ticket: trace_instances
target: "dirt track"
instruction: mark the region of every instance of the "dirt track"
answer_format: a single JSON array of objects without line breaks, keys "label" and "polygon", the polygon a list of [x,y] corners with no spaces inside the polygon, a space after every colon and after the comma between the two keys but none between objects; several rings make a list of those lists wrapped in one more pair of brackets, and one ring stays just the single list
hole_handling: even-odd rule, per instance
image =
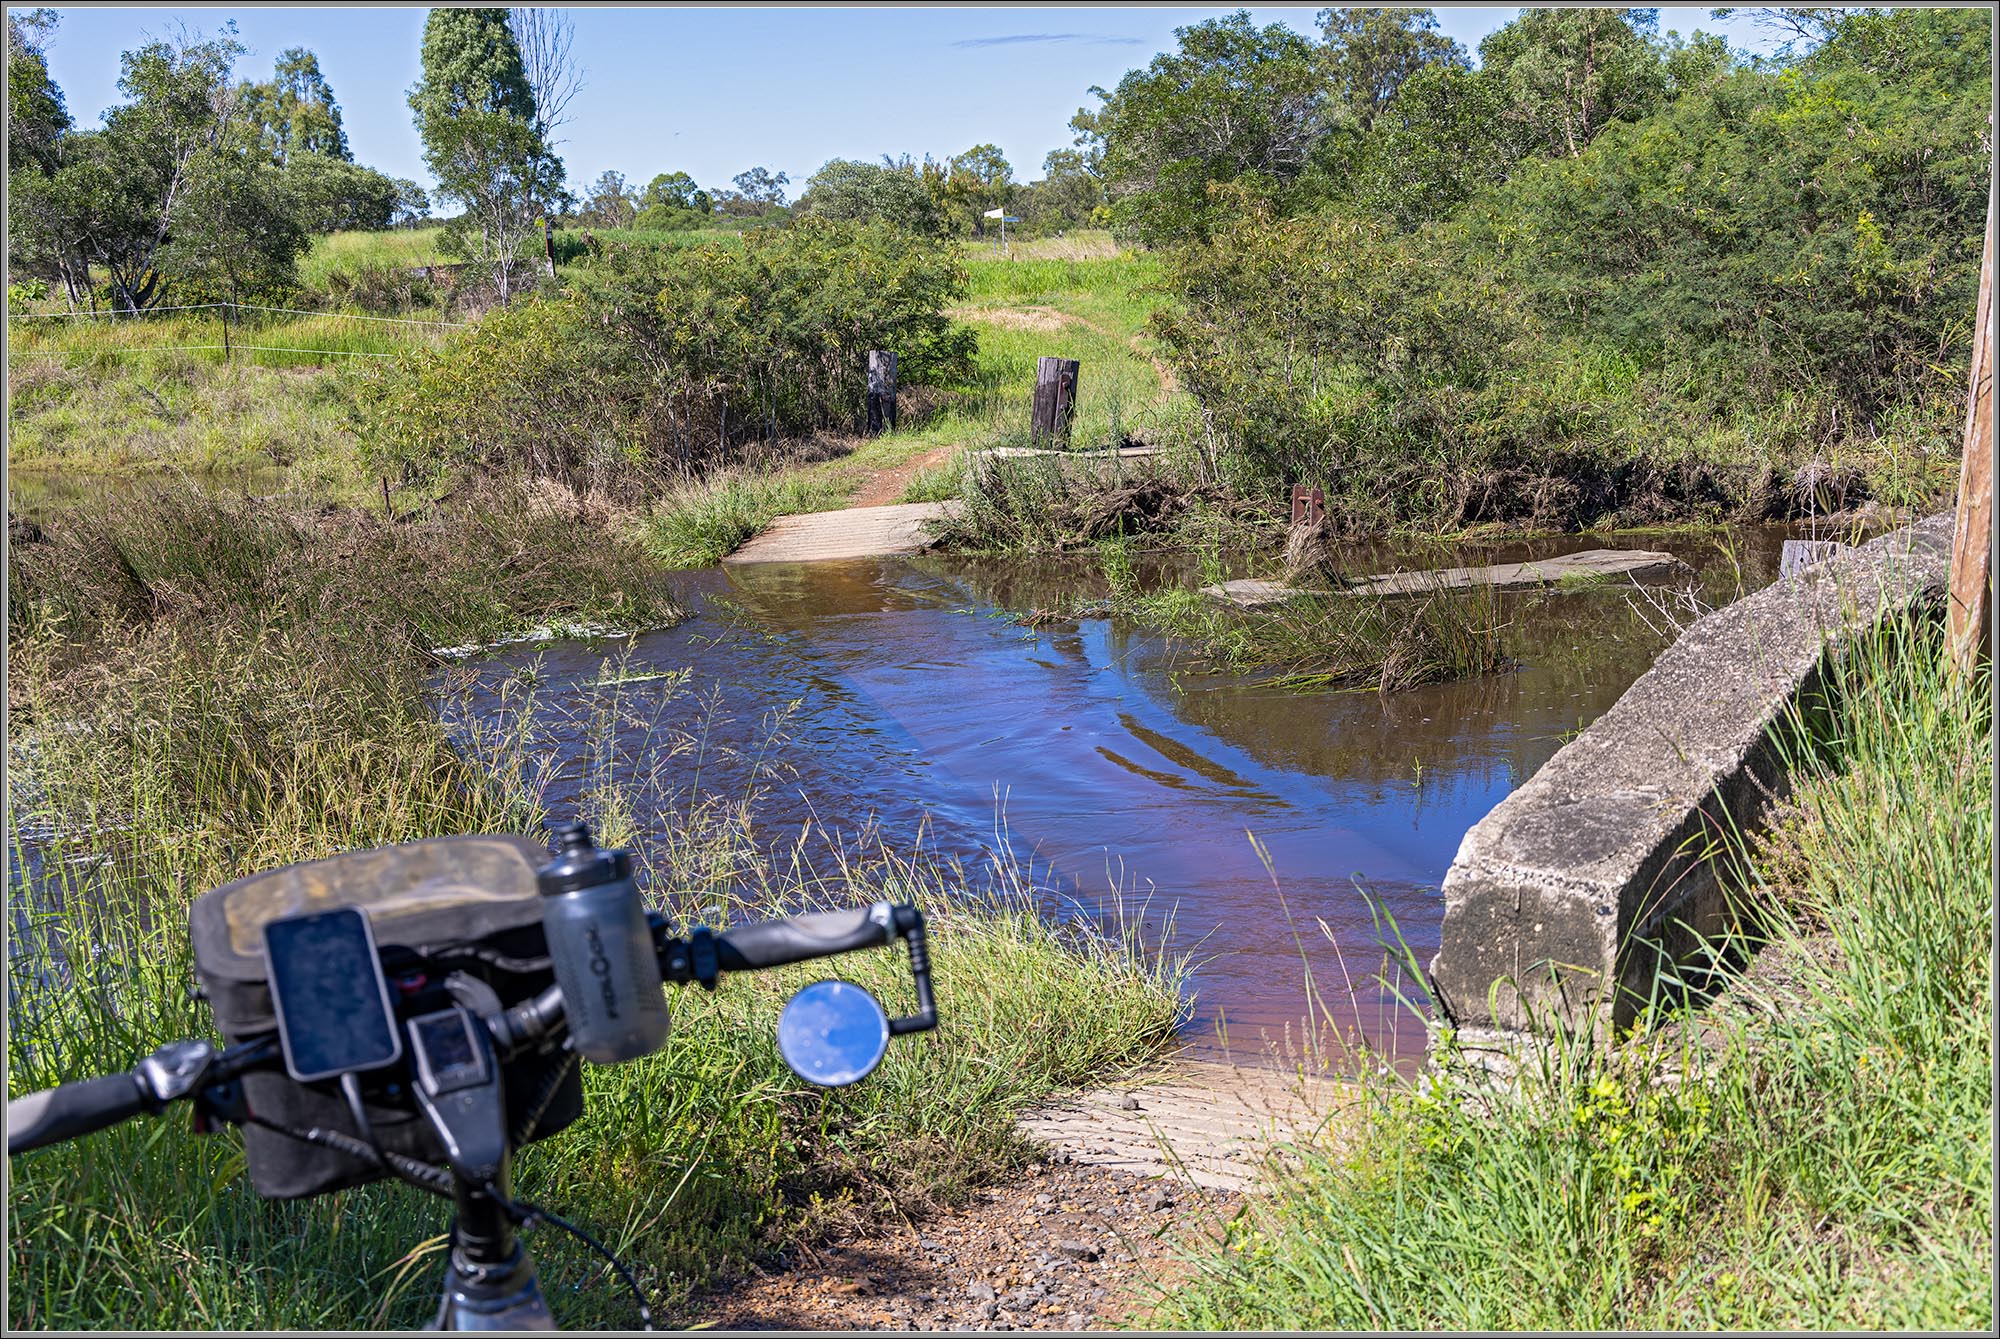
[{"label": "dirt track", "polygon": [[675,1322],[720,1330],[1072,1330],[1104,1328],[1144,1315],[1151,1299],[1181,1271],[1176,1245],[1217,1233],[1240,1202],[1235,1192],[1196,1189],[1123,1171],[1059,1162],[1037,1164],[1016,1184],[980,1193],[972,1204],[913,1225],[800,1254],[784,1272],[745,1275],[697,1295]]}]

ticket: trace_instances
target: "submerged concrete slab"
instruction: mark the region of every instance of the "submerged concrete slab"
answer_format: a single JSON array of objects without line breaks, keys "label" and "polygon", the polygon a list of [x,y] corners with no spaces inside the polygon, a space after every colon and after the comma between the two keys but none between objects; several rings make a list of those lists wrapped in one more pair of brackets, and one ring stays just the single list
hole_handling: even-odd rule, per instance
[{"label": "submerged concrete slab", "polygon": [[1951,517],[1945,514],[1826,559],[1699,620],[1608,710],[1468,832],[1442,885],[1447,908],[1430,973],[1444,1012],[1463,1039],[1517,1035],[1537,1030],[1630,1023],[1674,965],[1698,960],[1703,940],[1728,928],[1729,838],[1753,830],[1789,785],[1773,730],[1792,710],[1828,711],[1822,676],[1826,656],[1884,620],[1942,604],[1949,563]]},{"label": "submerged concrete slab", "polygon": [[[1639,550],[1594,549],[1527,562],[1379,574],[1356,579],[1338,592],[1344,594],[1400,595],[1485,586],[1503,589],[1558,585],[1564,581],[1581,582],[1618,579],[1658,579],[1689,572],[1686,564],[1671,554]],[[1242,579],[1202,588],[1205,595],[1247,608],[1265,607],[1302,594],[1323,594],[1268,580]]]},{"label": "submerged concrete slab", "polygon": [[1265,579],[1245,578],[1203,587],[1202,594],[1245,608],[1259,608],[1282,603],[1290,599],[1304,595],[1324,596],[1332,593],[1327,591],[1302,589],[1282,582]]},{"label": "submerged concrete slab", "polygon": [[1044,448],[1002,446],[992,448],[977,454],[997,458],[1010,458],[1054,456],[1077,462],[1107,462],[1115,460],[1143,459],[1162,454],[1163,448],[1152,446],[1121,447],[1114,452],[1100,449],[1065,450]]},{"label": "submerged concrete slab", "polygon": [[722,561],[726,564],[805,562],[918,553],[929,546],[930,540],[923,528],[925,522],[952,514],[960,504],[951,502],[879,506],[783,516]]}]

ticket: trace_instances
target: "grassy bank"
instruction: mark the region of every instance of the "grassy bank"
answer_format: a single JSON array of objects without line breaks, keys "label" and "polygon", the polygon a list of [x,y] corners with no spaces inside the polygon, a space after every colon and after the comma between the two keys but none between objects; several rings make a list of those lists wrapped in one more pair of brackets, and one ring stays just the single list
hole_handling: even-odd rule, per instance
[{"label": "grassy bank", "polygon": [[[213,1035],[204,1007],[190,999],[186,907],[204,889],[258,868],[427,834],[537,830],[548,760],[528,732],[509,727],[447,733],[424,649],[548,621],[655,622],[675,614],[650,565],[584,502],[526,485],[406,522],[180,492],[46,518],[9,567],[14,879],[37,870],[34,902],[17,887],[10,989],[9,1088],[16,1093],[127,1066],[164,1039]],[[672,1305],[711,1273],[851,1217],[908,1214],[953,1199],[1027,1155],[1012,1128],[1013,1110],[1057,1085],[1146,1058],[1170,1040],[1180,1007],[1172,980],[1107,940],[1052,932],[1010,890],[887,855],[847,869],[749,868],[734,849],[707,864],[734,871],[702,913],[743,915],[746,888],[768,905],[914,896],[939,915],[932,951],[946,1020],[937,1035],[904,1043],[859,1091],[827,1095],[791,1080],[774,1051],[774,1014],[801,971],[676,997],[673,1040],[654,1058],[587,1076],[587,1117],[521,1158],[518,1192],[582,1223],[632,1261],[657,1304]],[[169,1116],[34,1154],[15,1166],[9,1205],[10,1325],[60,1328],[414,1328],[430,1315],[446,1217],[440,1202],[407,1189],[372,1186],[301,1205],[257,1202],[244,1181],[240,1139],[192,1136],[183,1117]],[[572,1327],[634,1324],[623,1289],[568,1241],[538,1233],[533,1242],[558,1319]],[[654,871],[686,869],[742,824],[693,822],[644,861]],[[842,963],[840,972],[907,1006],[907,969],[884,953]],[[616,780],[590,788],[592,816],[618,830]],[[672,914],[688,914],[679,883],[656,881],[651,892]]]},{"label": "grassy bank", "polygon": [[192,354],[150,354],[81,365],[63,360],[17,360],[10,365],[11,414],[10,467],[28,478],[14,480],[10,491],[35,501],[35,476],[95,476],[187,473],[266,474],[320,495],[357,496],[365,486],[354,414],[356,387],[351,368],[286,370],[223,364]]},{"label": "grassy bank", "polygon": [[1835,738],[1792,738],[1805,770],[1794,810],[1755,854],[1768,901],[1786,914],[1744,980],[1697,1026],[1668,1029],[1602,1054],[1562,1053],[1508,1097],[1481,1097],[1449,1066],[1433,1088],[1375,1094],[1358,1148],[1311,1157],[1270,1202],[1243,1215],[1221,1253],[1196,1261],[1193,1279],[1160,1302],[1157,1323],[1186,1328],[1682,1329],[1991,1328],[1991,1262],[1991,676],[1963,685],[1945,665],[1939,630],[1929,627],[1868,645],[1835,675],[1847,709]]},{"label": "grassy bank", "polygon": [[9,465],[23,471],[100,475],[184,472],[238,474],[266,472],[313,493],[352,497],[370,482],[362,463],[361,408],[368,394],[367,373],[374,365],[436,342],[449,327],[424,321],[379,320],[359,313],[238,313],[230,322],[230,350],[224,355],[221,313],[204,311],[139,318],[18,321],[9,324]]}]

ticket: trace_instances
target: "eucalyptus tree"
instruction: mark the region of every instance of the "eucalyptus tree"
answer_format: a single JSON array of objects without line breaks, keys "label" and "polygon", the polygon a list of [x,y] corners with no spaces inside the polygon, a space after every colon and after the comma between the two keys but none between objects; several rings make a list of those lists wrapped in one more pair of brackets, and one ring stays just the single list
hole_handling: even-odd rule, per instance
[{"label": "eucalyptus tree", "polygon": [[1315,146],[1324,135],[1332,109],[1326,68],[1314,43],[1280,23],[1258,28],[1244,11],[1177,29],[1178,49],[1157,56],[1147,67],[1127,73],[1114,90],[1092,89],[1103,105],[1080,111],[1072,121],[1080,146],[1102,163],[1116,224],[1152,245],[1200,238],[1210,225],[1210,187],[1239,180],[1265,199],[1279,196],[1305,173]]},{"label": "eucalyptus tree", "polygon": [[550,207],[563,196],[563,169],[539,129],[543,122],[506,10],[494,8],[440,8],[429,11],[422,53],[423,77],[408,96],[438,195],[459,204],[461,212],[446,224],[441,246],[490,270],[503,304],[515,291],[527,263],[525,246]]},{"label": "eucalyptus tree", "polygon": [[257,128],[273,159],[282,165],[298,154],[313,154],[350,163],[353,157],[344,129],[340,107],[314,53],[300,46],[283,51],[276,63],[272,81],[246,84],[242,91],[244,116]]}]

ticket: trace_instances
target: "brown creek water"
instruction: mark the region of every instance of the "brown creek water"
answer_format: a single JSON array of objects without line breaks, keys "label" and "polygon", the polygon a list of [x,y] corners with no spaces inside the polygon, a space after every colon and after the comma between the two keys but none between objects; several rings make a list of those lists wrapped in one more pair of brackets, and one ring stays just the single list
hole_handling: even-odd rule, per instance
[{"label": "brown creek water", "polygon": [[[823,864],[864,830],[892,851],[920,848],[974,870],[1004,851],[1031,868],[1043,914],[1120,922],[1191,961],[1189,1047],[1249,1059],[1274,1041],[1355,1031],[1395,1060],[1421,1051],[1422,1021],[1380,983],[1383,971],[1414,1002],[1423,994],[1384,951],[1390,919],[1419,965],[1434,952],[1443,905],[1437,888],[1468,828],[1621,694],[1666,643],[1635,612],[1631,586],[1503,596],[1507,645],[1520,664],[1509,672],[1385,696],[1373,692],[1289,693],[1194,671],[1160,635],[1108,618],[1028,628],[1014,615],[1103,588],[1093,564],[1061,561],[998,562],[932,558],[742,567],[689,574],[682,596],[695,618],[637,637],[510,647],[455,671],[447,716],[491,721],[526,700],[555,763],[542,795],[559,817],[588,807],[579,794],[604,767],[676,778],[649,812],[642,787],[636,829],[657,834],[684,820],[690,787],[721,798],[755,793],[753,841]],[[1450,563],[1508,562],[1595,546],[1672,550],[1695,567],[1703,600],[1717,605],[1773,580],[1784,532],[1772,527],[1712,536],[1587,537],[1453,549]],[[1381,549],[1348,555],[1352,570],[1387,570],[1400,556]],[[1170,564],[1141,571],[1142,581],[1198,580]],[[617,679],[615,712],[604,709],[606,680]]]}]

